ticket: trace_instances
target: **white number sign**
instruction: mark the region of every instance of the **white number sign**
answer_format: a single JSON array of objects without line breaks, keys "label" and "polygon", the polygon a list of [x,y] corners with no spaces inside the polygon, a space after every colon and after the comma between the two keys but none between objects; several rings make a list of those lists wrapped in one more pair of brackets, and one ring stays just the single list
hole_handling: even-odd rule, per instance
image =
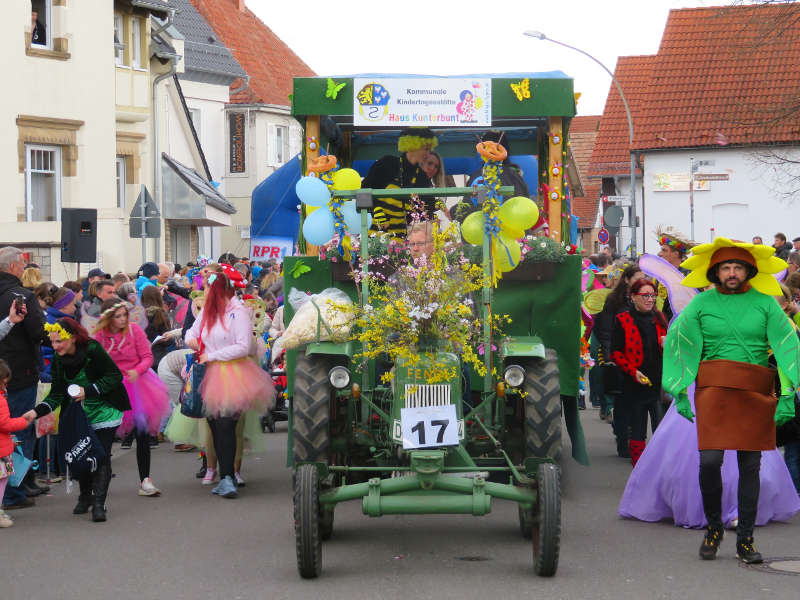
[{"label": "white number sign", "polygon": [[401,409],[401,422],[403,449],[430,448],[434,447],[458,445],[459,441],[458,432],[458,425],[455,405],[451,405]]}]

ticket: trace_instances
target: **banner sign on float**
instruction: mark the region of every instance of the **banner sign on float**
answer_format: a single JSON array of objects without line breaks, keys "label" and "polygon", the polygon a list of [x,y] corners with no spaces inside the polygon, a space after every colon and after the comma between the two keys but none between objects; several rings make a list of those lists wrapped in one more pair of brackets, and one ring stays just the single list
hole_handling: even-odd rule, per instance
[{"label": "banner sign on float", "polygon": [[292,238],[269,236],[262,236],[251,239],[250,259],[257,261],[265,261],[271,258],[275,258],[278,262],[282,262],[284,257],[293,255],[294,245],[294,241]]},{"label": "banner sign on float", "polygon": [[370,79],[354,78],[354,103],[353,118],[355,126],[380,126],[419,127],[456,126],[473,127],[491,125],[491,79],[472,79],[430,78],[408,79],[375,77]]}]

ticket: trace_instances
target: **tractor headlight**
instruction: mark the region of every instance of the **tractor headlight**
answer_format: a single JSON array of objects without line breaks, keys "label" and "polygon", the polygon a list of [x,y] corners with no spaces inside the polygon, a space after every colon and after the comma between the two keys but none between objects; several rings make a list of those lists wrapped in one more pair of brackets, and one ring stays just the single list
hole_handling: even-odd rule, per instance
[{"label": "tractor headlight", "polygon": [[509,365],[504,372],[504,381],[511,387],[519,387],[523,384],[525,376],[525,371],[520,365]]},{"label": "tractor headlight", "polygon": [[329,380],[332,386],[337,389],[342,389],[348,386],[350,382],[350,373],[347,368],[340,366],[334,366],[328,373]]}]

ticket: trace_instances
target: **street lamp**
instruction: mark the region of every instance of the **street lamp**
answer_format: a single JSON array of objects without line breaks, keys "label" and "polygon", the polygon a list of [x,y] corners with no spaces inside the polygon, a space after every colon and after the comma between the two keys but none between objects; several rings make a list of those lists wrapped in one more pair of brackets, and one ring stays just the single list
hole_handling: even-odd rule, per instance
[{"label": "street lamp", "polygon": [[635,156],[633,151],[634,129],[630,109],[620,84],[613,74],[603,63],[593,56],[581,49],[548,37],[542,32],[529,30],[524,32],[524,35],[530,37],[540,40],[546,40],[576,51],[591,59],[606,71],[612,79],[622,100],[625,110],[628,124],[630,147],[630,175],[631,183],[630,196],[631,200],[630,219],[630,225],[632,230],[631,253],[634,258],[637,256],[637,237],[636,232],[637,228],[636,217],[635,190]]}]

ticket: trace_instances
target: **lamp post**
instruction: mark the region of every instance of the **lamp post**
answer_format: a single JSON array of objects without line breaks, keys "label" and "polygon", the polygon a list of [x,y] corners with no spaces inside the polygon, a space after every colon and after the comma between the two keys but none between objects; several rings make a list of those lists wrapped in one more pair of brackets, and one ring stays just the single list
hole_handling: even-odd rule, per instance
[{"label": "lamp post", "polygon": [[630,179],[631,183],[630,194],[631,205],[630,212],[630,224],[632,232],[631,249],[631,253],[634,258],[637,256],[637,231],[635,193],[635,157],[632,146],[633,146],[634,134],[633,123],[629,106],[620,84],[611,71],[598,59],[581,49],[548,37],[543,32],[533,31],[524,31],[524,35],[530,37],[541,40],[546,40],[581,53],[595,62],[608,73],[615,85],[623,103],[627,119],[629,132],[630,150]]}]

